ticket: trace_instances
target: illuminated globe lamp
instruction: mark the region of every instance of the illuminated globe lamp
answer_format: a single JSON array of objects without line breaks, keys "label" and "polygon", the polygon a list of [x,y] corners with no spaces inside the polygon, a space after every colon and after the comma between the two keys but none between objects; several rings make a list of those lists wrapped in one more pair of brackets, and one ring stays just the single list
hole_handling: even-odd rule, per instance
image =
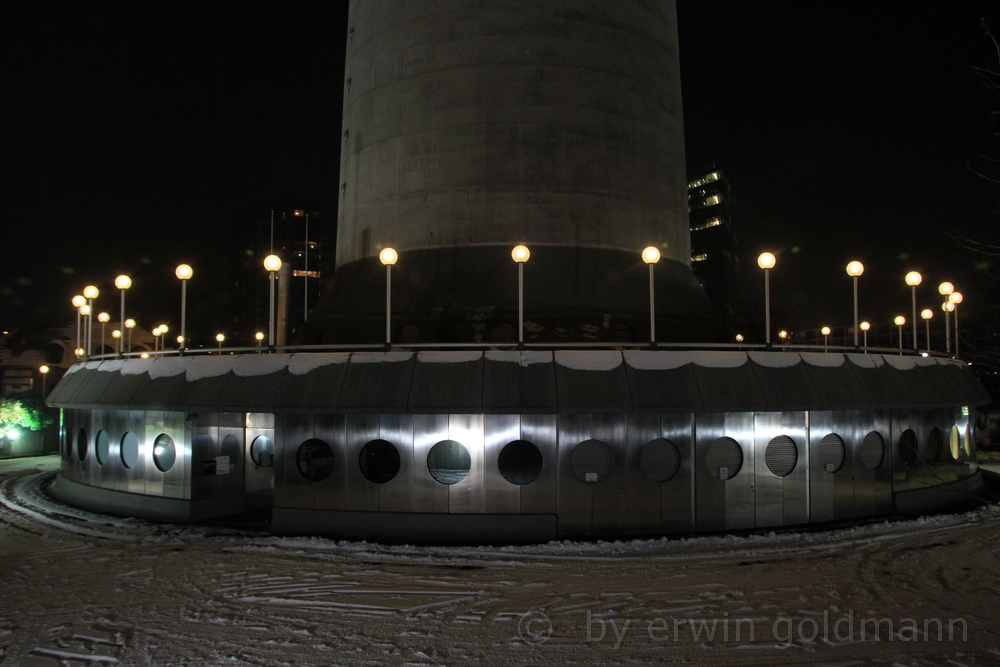
[{"label": "illuminated globe lamp", "polygon": [[379,260],[386,268],[386,311],[385,336],[387,349],[391,344],[391,267],[395,264],[398,259],[398,254],[392,247],[384,247],[379,254]]},{"label": "illuminated globe lamp", "polygon": [[106,324],[110,321],[110,317],[109,313],[105,312],[100,312],[97,317],[98,321],[101,322],[101,334],[100,353],[104,355],[104,349],[106,338]]},{"label": "illuminated globe lamp", "polygon": [[514,247],[511,252],[511,256],[513,260],[517,265],[518,269],[518,342],[519,349],[523,347],[523,298],[524,290],[523,267],[530,257],[530,252],[526,245],[519,244]]},{"label": "illuminated globe lamp", "polygon": [[259,354],[262,341],[263,341],[266,335],[262,332],[259,331],[255,333],[255,337],[257,349],[257,353]]},{"label": "illuminated globe lamp", "polygon": [[[87,303],[84,295],[76,295],[72,297],[71,302],[77,312],[77,341],[76,350],[79,350],[81,346],[81,315],[80,308]],[[76,355],[78,358],[82,355],[78,354]]]},{"label": "illuminated globe lamp", "polygon": [[963,295],[957,291],[953,291],[948,296],[948,301],[952,306],[951,310],[954,323],[955,356],[960,357],[959,332],[958,306],[963,300]]},{"label": "illuminated globe lamp", "polygon": [[42,377],[42,395],[44,399],[46,392],[46,385],[47,375],[50,371],[50,367],[46,365],[39,366],[39,372]]},{"label": "illuminated globe lamp", "polygon": [[270,288],[269,313],[269,331],[268,340],[271,342],[269,346],[273,352],[275,336],[275,274],[280,269],[282,264],[281,259],[277,256],[272,254],[264,258],[263,265],[265,270],[269,272]]},{"label": "illuminated globe lamp", "polygon": [[765,342],[769,346],[771,342],[770,307],[769,280],[769,270],[775,266],[776,260],[775,256],[769,252],[764,252],[758,256],[758,266],[764,270],[765,280]]},{"label": "illuminated globe lamp", "polygon": [[903,338],[902,328],[906,322],[906,318],[902,315],[894,317],[894,322],[899,328],[899,353],[901,356],[903,347],[902,336]]},{"label": "illuminated globe lamp", "polygon": [[193,275],[193,270],[191,266],[186,264],[179,264],[175,270],[175,275],[181,282],[182,287],[181,302],[181,329],[179,339],[178,338],[180,354],[183,355],[184,351],[184,341],[186,334],[186,286],[187,282]]},{"label": "illuminated globe lamp", "polygon": [[920,273],[915,271],[911,271],[905,275],[905,283],[911,287],[912,307],[913,341],[913,348],[916,350],[918,346],[917,311],[916,300],[916,286],[920,285],[922,281],[922,277]]},{"label": "illuminated globe lamp", "polygon": [[869,322],[863,320],[859,326],[863,333],[864,339],[864,348],[866,354],[867,352],[867,334],[871,326]]},{"label": "illuminated globe lamp", "polygon": [[847,274],[853,278],[853,302],[854,308],[853,312],[854,332],[854,345],[856,349],[859,343],[858,338],[858,277],[862,275],[864,271],[864,267],[861,262],[856,260],[848,263],[846,270]]},{"label": "illuminated globe lamp", "polygon": [[921,318],[925,320],[926,348],[926,352],[929,354],[931,350],[930,337],[930,321],[935,313],[930,309],[923,309],[920,314]]},{"label": "illuminated globe lamp", "polygon": [[220,355],[221,353],[222,344],[225,340],[225,335],[221,333],[218,333],[215,338],[218,344],[219,352]]},{"label": "illuminated globe lamp", "polygon": [[824,351],[828,351],[828,340],[831,330],[829,326],[825,326],[821,328],[821,332],[824,337]]},{"label": "illuminated globe lamp", "polygon": [[942,282],[938,288],[939,294],[945,296],[949,295],[954,292],[954,287],[952,283],[948,282]]},{"label": "illuminated globe lamp", "polygon": [[[125,292],[131,287],[132,282],[129,276],[123,274],[116,277],[115,281],[115,285],[120,291],[120,322],[125,323]],[[119,356],[121,356],[123,352],[121,345],[123,341],[120,338],[119,343]]]},{"label": "illuminated globe lamp", "polygon": [[641,256],[643,260],[649,267],[649,292],[650,314],[650,343],[651,347],[655,347],[655,312],[654,289],[654,266],[660,259],[661,255],[659,250],[653,246],[648,246],[642,251]]}]

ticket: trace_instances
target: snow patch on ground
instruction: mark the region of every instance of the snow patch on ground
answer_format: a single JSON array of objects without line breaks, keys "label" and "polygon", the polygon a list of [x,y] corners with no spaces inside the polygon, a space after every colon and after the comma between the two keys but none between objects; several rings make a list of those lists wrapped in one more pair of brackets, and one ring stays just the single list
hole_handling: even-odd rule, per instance
[{"label": "snow patch on ground", "polygon": [[347,363],[350,358],[350,353],[308,353],[304,354],[294,354],[288,360],[287,366],[290,373],[297,376],[305,375],[317,369],[327,365]]},{"label": "snow patch on ground", "polygon": [[555,362],[562,366],[573,370],[588,371],[610,371],[622,365],[622,353],[617,351],[587,351],[573,350],[571,351],[558,351],[554,353]]},{"label": "snow patch on ground", "polygon": [[786,352],[748,352],[749,357],[753,362],[762,366],[777,368],[784,368],[798,365],[802,359],[798,354]]}]

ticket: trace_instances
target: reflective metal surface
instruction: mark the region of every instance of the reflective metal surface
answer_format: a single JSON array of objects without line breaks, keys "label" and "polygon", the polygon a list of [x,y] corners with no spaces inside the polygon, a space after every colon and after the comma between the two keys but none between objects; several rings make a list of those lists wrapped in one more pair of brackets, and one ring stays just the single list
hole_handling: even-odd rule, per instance
[{"label": "reflective metal surface", "polygon": [[[754,422],[755,526],[765,527],[806,523],[809,519],[808,471],[809,467],[809,450],[806,445],[807,435],[806,412],[761,413],[754,413]],[[793,470],[785,476],[774,475],[766,463],[765,453],[770,443],[781,436],[787,436],[794,444],[797,459]]]}]

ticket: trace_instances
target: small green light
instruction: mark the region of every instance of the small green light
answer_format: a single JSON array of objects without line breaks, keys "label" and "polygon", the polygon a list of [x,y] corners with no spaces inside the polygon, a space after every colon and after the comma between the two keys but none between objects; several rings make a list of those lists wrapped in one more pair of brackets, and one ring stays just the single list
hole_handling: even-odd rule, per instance
[{"label": "small green light", "polygon": [[962,415],[965,416],[969,416],[969,407],[967,406],[962,406]]}]

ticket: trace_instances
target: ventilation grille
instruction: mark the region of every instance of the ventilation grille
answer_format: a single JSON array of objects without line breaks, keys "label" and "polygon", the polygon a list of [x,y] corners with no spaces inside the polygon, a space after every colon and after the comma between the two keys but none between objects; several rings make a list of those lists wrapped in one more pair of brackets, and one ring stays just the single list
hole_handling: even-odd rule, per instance
[{"label": "ventilation grille", "polygon": [[673,442],[665,439],[655,439],[646,444],[640,452],[639,465],[645,476],[654,482],[663,483],[675,477],[679,470],[681,461],[679,450]]},{"label": "ventilation grille", "polygon": [[884,458],[885,450],[884,442],[882,436],[877,432],[874,431],[867,434],[862,442],[861,451],[861,461],[864,466],[869,469],[874,470],[881,466]]},{"label": "ventilation grille", "polygon": [[708,446],[706,454],[706,467],[712,476],[724,481],[730,479],[740,472],[743,462],[743,453],[739,444],[731,438],[723,437],[715,440]]},{"label": "ventilation grille", "polygon": [[588,440],[579,444],[573,449],[570,460],[572,472],[580,482],[591,483],[598,483],[608,478],[613,470],[613,456],[611,448],[605,443],[595,440]]},{"label": "ventilation grille", "polygon": [[818,447],[818,461],[822,469],[828,473],[836,473],[841,469],[844,463],[846,454],[845,445],[841,437],[836,434],[830,433],[822,438]]},{"label": "ventilation grille", "polygon": [[765,450],[765,462],[769,471],[779,477],[786,477],[795,469],[797,462],[797,449],[793,440],[788,435],[781,435],[772,439],[768,444]]}]

